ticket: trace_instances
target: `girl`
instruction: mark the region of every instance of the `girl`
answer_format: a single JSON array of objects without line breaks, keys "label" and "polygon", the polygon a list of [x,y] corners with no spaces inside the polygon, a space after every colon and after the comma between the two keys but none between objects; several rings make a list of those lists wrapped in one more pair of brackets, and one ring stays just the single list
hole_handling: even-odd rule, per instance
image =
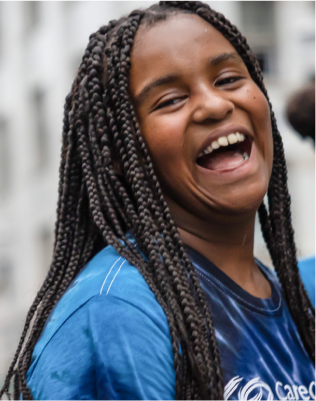
[{"label": "girl", "polygon": [[[301,399],[315,398],[314,365],[314,310],[298,275],[282,142],[263,82],[259,66],[246,41],[235,27],[221,15],[199,2],[162,2],[144,11],[134,11],[126,18],[111,22],[91,36],[71,92],[66,99],[54,257],[50,270],[28,314],[22,336],[1,393],[8,393],[10,381],[14,376],[14,396],[27,399]],[[258,209],[263,233],[278,276],[253,257],[254,220]],[[268,210],[262,200],[267,191],[269,202]]]}]

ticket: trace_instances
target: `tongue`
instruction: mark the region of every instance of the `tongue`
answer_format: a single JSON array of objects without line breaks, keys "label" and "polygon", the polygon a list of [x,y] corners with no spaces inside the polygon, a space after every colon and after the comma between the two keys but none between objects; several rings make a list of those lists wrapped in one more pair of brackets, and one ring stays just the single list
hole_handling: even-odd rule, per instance
[{"label": "tongue", "polygon": [[202,167],[212,170],[221,170],[228,169],[236,167],[244,162],[244,158],[239,150],[228,150],[224,152],[214,152],[207,156],[203,157],[200,163]]}]

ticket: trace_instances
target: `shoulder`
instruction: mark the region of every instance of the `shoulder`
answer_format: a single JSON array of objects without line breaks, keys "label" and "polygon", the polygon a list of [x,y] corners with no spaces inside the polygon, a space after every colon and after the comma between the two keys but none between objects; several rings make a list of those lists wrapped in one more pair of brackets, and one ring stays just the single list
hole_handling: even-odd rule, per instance
[{"label": "shoulder", "polygon": [[[139,313],[156,322],[160,322],[161,328],[168,331],[168,325],[164,312],[143,277],[135,267],[117,253],[113,247],[108,246],[98,253],[75,278],[50,315],[40,338],[34,349],[32,361],[38,359],[44,349],[58,331],[65,332],[64,327],[67,321],[71,320],[72,326],[80,325],[82,321],[88,321],[88,316],[97,316],[100,322],[109,322],[113,314],[117,315],[116,321],[128,310],[129,315]],[[133,318],[128,321],[133,323]]]},{"label": "shoulder", "polygon": [[301,273],[308,275],[311,277],[315,276],[315,256],[311,256],[311,257],[304,258],[299,260],[298,263],[298,267]]},{"label": "shoulder", "polygon": [[310,298],[313,305],[314,307],[315,305],[315,256],[311,256],[313,257],[310,257],[299,260],[298,264],[299,272],[300,272],[301,278]]},{"label": "shoulder", "polygon": [[298,268],[303,281],[305,285],[310,285],[315,284],[315,256],[311,256],[313,257],[304,258],[299,260],[298,263]]},{"label": "shoulder", "polygon": [[[90,399],[96,397],[95,391],[102,395],[103,399],[124,399],[161,397],[163,393],[168,398],[173,397],[174,379],[172,347],[168,323],[164,312],[141,274],[111,247],[107,247],[97,254],[78,275],[56,306],[51,314],[41,337],[33,351],[32,362],[26,379],[36,399],[46,399],[48,393],[55,399],[66,399],[70,397]],[[155,376],[157,384],[153,387],[150,372]],[[79,382],[85,383],[81,389],[77,386]],[[95,376],[99,385],[95,388]],[[116,381],[121,385],[113,386]],[[168,393],[161,392],[159,388]]]}]

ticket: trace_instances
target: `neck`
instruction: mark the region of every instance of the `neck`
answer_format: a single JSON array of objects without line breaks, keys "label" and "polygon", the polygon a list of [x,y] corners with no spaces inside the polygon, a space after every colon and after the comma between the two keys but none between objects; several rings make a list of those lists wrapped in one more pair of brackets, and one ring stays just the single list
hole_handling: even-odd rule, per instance
[{"label": "neck", "polygon": [[179,208],[173,208],[171,202],[170,208],[181,238],[184,243],[197,251],[211,261],[228,276],[241,287],[252,295],[262,298],[268,298],[271,294],[271,289],[269,284],[256,264],[253,253],[255,213],[239,216],[231,215],[225,218],[218,218],[210,220],[193,215]]}]

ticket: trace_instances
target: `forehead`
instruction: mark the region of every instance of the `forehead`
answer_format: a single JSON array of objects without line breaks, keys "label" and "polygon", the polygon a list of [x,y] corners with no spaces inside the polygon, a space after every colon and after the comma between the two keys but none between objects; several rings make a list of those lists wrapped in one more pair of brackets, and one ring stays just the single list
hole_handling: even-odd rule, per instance
[{"label": "forehead", "polygon": [[180,14],[170,17],[165,21],[158,23],[152,27],[141,26],[136,34],[131,54],[131,86],[133,86],[132,82],[136,76],[144,78],[148,75],[159,75],[166,72],[170,72],[171,69],[184,69],[193,65],[199,61],[207,60],[211,57],[226,53],[236,52],[234,48],[226,38],[211,25],[200,17],[192,14]]},{"label": "forehead", "polygon": [[181,47],[186,45],[184,44],[208,44],[219,48],[223,46],[227,46],[233,49],[233,47],[227,39],[210,24],[200,17],[193,14],[184,14],[180,13],[170,17],[165,21],[159,22],[152,27],[141,26],[136,34],[132,52],[139,56],[144,54],[144,47],[146,47],[146,52],[150,51],[166,51],[170,48]]}]

